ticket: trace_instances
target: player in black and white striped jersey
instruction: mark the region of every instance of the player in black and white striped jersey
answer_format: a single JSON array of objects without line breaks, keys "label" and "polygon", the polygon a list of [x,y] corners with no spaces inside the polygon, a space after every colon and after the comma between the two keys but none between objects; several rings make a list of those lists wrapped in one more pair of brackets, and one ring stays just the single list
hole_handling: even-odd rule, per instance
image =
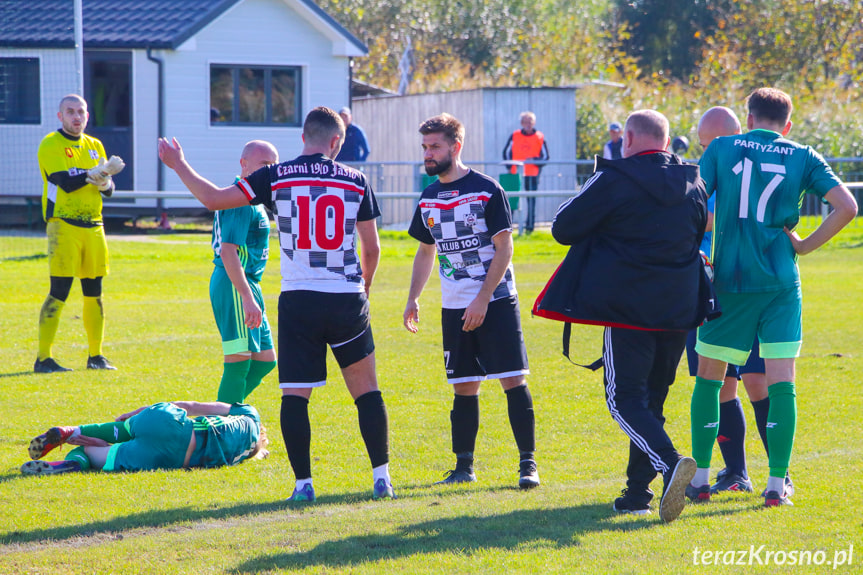
[{"label": "player in black and white striped jersey", "polygon": [[540,484],[534,457],[535,443],[533,402],[524,377],[529,371],[520,320],[518,299],[511,260],[513,251],[511,214],[506,196],[499,184],[487,176],[466,167],[460,159],[464,138],[464,126],[449,113],[427,119],[420,127],[426,172],[439,178],[423,191],[409,230],[410,235],[420,242],[415,259],[408,300],[403,317],[405,327],[414,334],[418,331],[419,311],[418,299],[432,271],[437,252],[442,290],[442,328],[445,368],[455,393],[451,414],[453,451],[458,462],[441,483],[462,483],[476,481],[473,469],[475,443],[479,424],[479,387],[483,379],[499,379],[507,397],[510,422],[520,454],[520,488],[531,488]]},{"label": "player in black and white striped jersey", "polygon": [[[388,426],[386,409],[376,381],[373,338],[369,320],[368,293],[379,261],[380,248],[375,219],[380,213],[371,188],[362,173],[333,161],[344,139],[345,127],[340,117],[331,108],[317,107],[307,115],[303,129],[304,152],[297,159],[262,168],[230,187],[221,189],[199,176],[185,161],[179,143],[160,139],[159,152],[164,163],[176,171],[189,190],[211,210],[250,204],[264,204],[276,213],[281,248],[282,288],[279,303],[279,380],[283,393],[281,411],[282,432],[296,480],[292,501],[314,501],[315,495],[311,480],[309,401],[313,389],[326,383],[326,347],[331,347],[358,410],[360,428],[373,468],[373,498],[394,497],[388,469]],[[357,235],[363,248],[357,251]]]}]

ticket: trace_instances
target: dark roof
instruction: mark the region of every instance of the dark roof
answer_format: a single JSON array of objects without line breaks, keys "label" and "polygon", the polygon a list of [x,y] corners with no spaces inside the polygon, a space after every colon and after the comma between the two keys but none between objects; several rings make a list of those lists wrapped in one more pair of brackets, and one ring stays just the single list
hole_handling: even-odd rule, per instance
[{"label": "dark roof", "polygon": [[365,98],[374,96],[393,95],[398,95],[397,92],[372,84],[355,79],[351,79],[351,95],[353,99]]},{"label": "dark roof", "polygon": [[[134,48],[175,49],[241,0],[83,0],[83,26],[84,44],[86,48]],[[73,5],[72,0],[1,0],[0,5],[0,47],[70,48],[74,46]],[[311,0],[300,0],[318,17],[341,34],[364,53],[368,53],[368,48]]]}]

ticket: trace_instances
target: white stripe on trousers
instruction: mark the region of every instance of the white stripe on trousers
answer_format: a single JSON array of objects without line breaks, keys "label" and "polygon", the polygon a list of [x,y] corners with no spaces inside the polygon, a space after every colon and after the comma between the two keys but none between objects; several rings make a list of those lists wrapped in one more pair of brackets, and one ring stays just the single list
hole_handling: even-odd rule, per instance
[{"label": "white stripe on trousers", "polygon": [[606,384],[607,404],[612,417],[624,432],[641,450],[647,454],[655,470],[663,474],[670,469],[657,453],[651,450],[646,440],[635,432],[619,413],[614,400],[616,388],[615,375],[611,337],[611,328],[606,327],[604,333],[604,351],[603,355]]}]

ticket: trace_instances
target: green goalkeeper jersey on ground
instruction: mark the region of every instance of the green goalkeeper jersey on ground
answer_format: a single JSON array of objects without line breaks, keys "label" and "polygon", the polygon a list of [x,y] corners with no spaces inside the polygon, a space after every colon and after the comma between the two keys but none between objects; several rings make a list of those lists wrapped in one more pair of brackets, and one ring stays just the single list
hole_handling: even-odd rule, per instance
[{"label": "green goalkeeper jersey on ground", "polygon": [[227,416],[210,415],[193,418],[195,434],[197,445],[190,459],[189,466],[210,468],[237,464],[248,458],[260,437],[260,417],[255,408],[246,404],[234,403],[231,407]]},{"label": "green goalkeeper jersey on ground", "polygon": [[804,193],[812,193],[821,198],[830,190],[841,183],[823,157],[810,147],[793,142],[772,131],[757,129],[744,134],[716,138],[708,147],[699,163],[708,194],[715,194],[713,249],[714,282],[718,291],[745,293],[776,291],[799,285],[797,255],[782,228],[794,229],[799,220],[799,210]]},{"label": "green goalkeeper jersey on ground", "polygon": [[214,264],[220,267],[224,267],[221,257],[222,244],[226,242],[238,245],[238,257],[248,279],[260,283],[269,254],[269,243],[270,223],[265,209],[262,205],[253,206],[249,205],[215,212],[212,236],[212,244],[214,252]]}]

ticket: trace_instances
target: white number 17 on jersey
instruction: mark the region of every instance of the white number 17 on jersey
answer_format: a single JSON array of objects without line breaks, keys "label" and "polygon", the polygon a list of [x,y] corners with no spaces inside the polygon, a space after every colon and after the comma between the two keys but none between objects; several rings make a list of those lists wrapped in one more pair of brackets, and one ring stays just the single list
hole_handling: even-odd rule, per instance
[{"label": "white number 17 on jersey", "polygon": [[[759,167],[762,172],[775,174],[771,180],[762,192],[759,198],[756,211],[756,220],[763,223],[765,215],[767,202],[772,194],[783,180],[786,173],[785,166],[780,164],[760,163]],[[739,218],[745,219],[748,218],[749,203],[749,193],[753,167],[753,162],[746,157],[731,169],[736,176],[742,174],[739,211]]]}]

